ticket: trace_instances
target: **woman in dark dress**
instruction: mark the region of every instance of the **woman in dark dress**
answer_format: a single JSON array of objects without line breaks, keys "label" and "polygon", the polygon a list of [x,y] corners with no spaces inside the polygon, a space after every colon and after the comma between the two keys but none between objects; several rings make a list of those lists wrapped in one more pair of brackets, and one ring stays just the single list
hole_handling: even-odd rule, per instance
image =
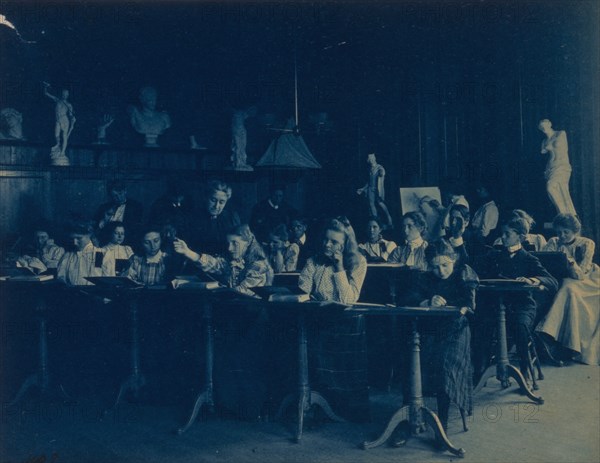
[{"label": "woman in dark dress", "polygon": [[472,368],[470,350],[471,333],[467,317],[475,312],[475,290],[478,285],[478,278],[475,272],[467,265],[457,263],[457,255],[450,243],[443,239],[430,244],[425,252],[431,270],[422,274],[410,299],[412,305],[439,307],[460,307],[460,316],[440,320],[432,334],[432,360],[431,369],[437,394],[438,414],[443,427],[447,430],[448,413],[450,402],[456,403],[461,410],[472,414]]}]

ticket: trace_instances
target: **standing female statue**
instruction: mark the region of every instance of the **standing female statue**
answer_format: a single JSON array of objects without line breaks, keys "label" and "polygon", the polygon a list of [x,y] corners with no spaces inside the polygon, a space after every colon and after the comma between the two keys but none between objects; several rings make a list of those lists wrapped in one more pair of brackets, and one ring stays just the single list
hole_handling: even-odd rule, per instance
[{"label": "standing female statue", "polygon": [[577,215],[569,191],[569,182],[572,170],[569,160],[567,136],[565,131],[553,129],[551,121],[544,119],[539,122],[538,128],[547,136],[542,142],[541,151],[542,154],[549,154],[549,157],[544,174],[547,183],[546,186],[548,194],[558,213],[564,213]]}]

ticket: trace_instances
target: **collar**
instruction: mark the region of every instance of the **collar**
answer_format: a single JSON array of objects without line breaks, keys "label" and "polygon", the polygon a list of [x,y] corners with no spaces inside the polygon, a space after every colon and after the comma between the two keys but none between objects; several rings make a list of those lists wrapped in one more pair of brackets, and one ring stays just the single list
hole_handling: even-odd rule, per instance
[{"label": "collar", "polygon": [[277,210],[279,207],[279,205],[276,205],[272,203],[271,199],[268,199],[268,202],[272,208]]},{"label": "collar", "polygon": [[569,246],[574,244],[576,240],[576,238],[575,238],[569,242],[565,243],[562,243],[562,245],[559,241],[559,245],[565,246]]},{"label": "collar", "polygon": [[413,249],[417,248],[423,245],[424,241],[422,237],[420,237],[416,239],[411,241],[406,240],[406,245]]},{"label": "collar", "polygon": [[93,251],[95,247],[92,241],[90,241],[84,248],[83,250],[79,251],[77,251],[77,254],[81,254],[91,252]]},{"label": "collar", "polygon": [[150,257],[146,256],[146,263],[159,263],[162,261],[164,254],[164,252],[163,251],[159,251],[155,256]]},{"label": "collar", "polygon": [[366,242],[366,244],[373,245],[378,245],[382,243],[384,241],[382,237],[380,235],[379,238],[373,243],[372,243],[369,241]]},{"label": "collar", "polygon": [[464,240],[462,236],[461,236],[457,238],[451,237],[448,238],[449,243],[454,247],[458,247],[464,244]]},{"label": "collar", "polygon": [[518,243],[518,244],[506,248],[507,252],[512,255],[521,249],[522,249],[522,247],[521,243]]},{"label": "collar", "polygon": [[304,234],[297,240],[300,244],[304,244],[306,241],[306,234]]}]

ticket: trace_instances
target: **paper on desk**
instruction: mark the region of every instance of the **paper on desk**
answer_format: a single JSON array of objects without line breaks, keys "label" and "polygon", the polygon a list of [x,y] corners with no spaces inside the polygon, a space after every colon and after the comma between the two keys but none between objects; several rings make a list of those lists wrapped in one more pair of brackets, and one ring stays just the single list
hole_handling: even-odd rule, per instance
[{"label": "paper on desk", "polygon": [[184,287],[186,289],[217,289],[220,285],[218,281],[203,281],[196,276],[177,276],[171,282],[172,287],[176,289]]}]

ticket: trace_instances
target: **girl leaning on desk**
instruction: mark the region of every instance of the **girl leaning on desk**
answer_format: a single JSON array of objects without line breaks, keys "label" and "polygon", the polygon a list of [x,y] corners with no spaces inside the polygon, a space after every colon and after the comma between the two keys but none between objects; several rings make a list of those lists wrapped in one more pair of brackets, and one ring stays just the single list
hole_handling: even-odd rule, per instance
[{"label": "girl leaning on desk", "polygon": [[[315,389],[324,390],[326,399],[330,400],[335,411],[357,421],[362,421],[368,418],[368,390],[365,321],[363,315],[354,315],[345,314],[334,317],[324,317],[319,319],[314,341],[310,342],[315,358]],[[317,301],[333,301],[345,304],[353,304],[358,300],[367,270],[366,259],[359,253],[354,231],[347,218],[341,217],[330,220],[323,232],[320,252],[308,260],[299,277],[299,287]]]},{"label": "girl leaning on desk", "polygon": [[[432,345],[427,356],[431,356],[431,363],[424,363],[429,366],[424,373],[430,372],[437,395],[438,414],[445,431],[447,427],[450,401],[456,403],[459,408],[470,415],[472,411],[473,374],[471,360],[471,333],[467,317],[475,312],[475,291],[478,284],[478,276],[469,266],[457,262],[458,256],[451,244],[443,238],[430,244],[425,251],[430,270],[421,274],[407,298],[410,305],[439,307],[452,306],[461,308],[460,317],[443,319],[436,323],[435,333],[429,339]],[[427,331],[423,331],[426,338]]]}]

